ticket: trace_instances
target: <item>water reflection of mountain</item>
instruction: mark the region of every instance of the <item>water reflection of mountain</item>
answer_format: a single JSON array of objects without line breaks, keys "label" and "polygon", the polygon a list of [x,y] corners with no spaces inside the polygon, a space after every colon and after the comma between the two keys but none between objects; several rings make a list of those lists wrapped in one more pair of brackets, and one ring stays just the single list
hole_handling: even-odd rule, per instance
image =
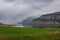
[{"label": "water reflection of mountain", "polygon": [[35,27],[59,27],[60,25],[60,12],[57,12],[49,14],[42,15],[42,16],[35,19],[33,19],[32,23],[34,26]]}]

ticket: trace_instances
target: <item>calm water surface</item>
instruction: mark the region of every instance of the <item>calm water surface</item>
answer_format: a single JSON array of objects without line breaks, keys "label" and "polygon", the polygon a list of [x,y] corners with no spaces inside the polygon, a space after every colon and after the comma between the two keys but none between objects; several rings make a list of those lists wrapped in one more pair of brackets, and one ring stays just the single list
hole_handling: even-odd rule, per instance
[{"label": "calm water surface", "polygon": [[29,28],[32,28],[32,25],[30,24],[17,24],[17,26],[12,26],[15,27],[22,27],[27,28],[25,27]]}]

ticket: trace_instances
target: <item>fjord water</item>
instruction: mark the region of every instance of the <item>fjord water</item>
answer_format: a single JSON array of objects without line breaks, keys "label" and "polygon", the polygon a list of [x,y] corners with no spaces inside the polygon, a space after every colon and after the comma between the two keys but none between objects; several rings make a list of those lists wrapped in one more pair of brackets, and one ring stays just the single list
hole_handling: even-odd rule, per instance
[{"label": "fjord water", "polygon": [[17,24],[17,26],[11,26],[14,27],[19,27],[28,28],[32,28],[32,25],[30,24]]},{"label": "fjord water", "polygon": [[29,28],[60,28],[60,25],[57,25],[53,24],[55,25],[47,24],[17,24],[17,26],[11,26],[14,27],[18,27]]}]

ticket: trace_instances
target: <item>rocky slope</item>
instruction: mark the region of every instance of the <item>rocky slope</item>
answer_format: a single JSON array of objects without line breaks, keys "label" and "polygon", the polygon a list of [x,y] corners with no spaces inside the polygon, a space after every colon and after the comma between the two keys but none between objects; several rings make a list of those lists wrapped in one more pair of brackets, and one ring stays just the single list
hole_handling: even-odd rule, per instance
[{"label": "rocky slope", "polygon": [[49,21],[53,21],[60,22],[60,12],[54,12],[56,13],[52,13],[43,15],[42,16],[35,19],[32,20],[34,21],[46,21],[44,22]]}]

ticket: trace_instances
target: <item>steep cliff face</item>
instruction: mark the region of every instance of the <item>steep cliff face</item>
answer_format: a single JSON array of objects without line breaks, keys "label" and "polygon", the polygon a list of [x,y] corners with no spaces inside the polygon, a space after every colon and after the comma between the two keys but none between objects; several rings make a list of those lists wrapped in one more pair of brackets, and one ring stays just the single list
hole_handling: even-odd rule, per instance
[{"label": "steep cliff face", "polygon": [[42,15],[42,16],[35,19],[32,21],[39,21],[42,22],[40,21],[47,22],[45,21],[50,21],[54,22],[52,21],[60,22],[60,12],[57,12],[49,14]]}]

